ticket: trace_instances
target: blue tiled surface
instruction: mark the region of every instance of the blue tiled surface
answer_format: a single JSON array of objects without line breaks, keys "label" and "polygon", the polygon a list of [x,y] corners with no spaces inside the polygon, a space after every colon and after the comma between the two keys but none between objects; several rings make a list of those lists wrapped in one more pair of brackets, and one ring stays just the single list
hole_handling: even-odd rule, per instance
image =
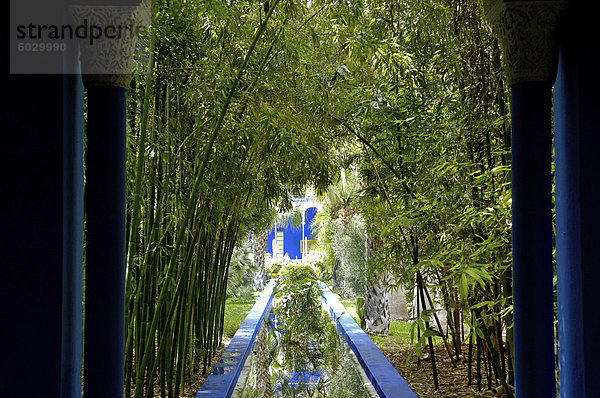
[{"label": "blue tiled surface", "polygon": [[409,387],[407,383],[379,349],[357,324],[338,299],[324,283],[319,282],[319,286],[322,290],[322,296],[324,301],[328,308],[331,318],[335,320],[339,331],[344,337],[356,356],[378,394],[383,398],[393,398],[418,397]]},{"label": "blue tiled surface", "polygon": [[232,339],[219,361],[196,395],[196,398],[226,398],[231,396],[236,385],[241,371],[248,356],[251,351],[263,320],[269,309],[272,304],[273,290],[276,283],[275,280],[271,280],[266,286],[254,305]]}]

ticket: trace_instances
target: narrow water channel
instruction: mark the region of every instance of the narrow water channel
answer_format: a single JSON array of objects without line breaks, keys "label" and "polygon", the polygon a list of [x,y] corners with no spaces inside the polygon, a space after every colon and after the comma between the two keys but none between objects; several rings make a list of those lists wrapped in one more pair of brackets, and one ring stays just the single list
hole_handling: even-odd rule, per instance
[{"label": "narrow water channel", "polygon": [[286,284],[280,285],[271,311],[261,327],[253,352],[247,360],[238,383],[236,398],[272,397],[331,397],[374,398],[378,396],[344,338],[339,335],[334,324],[321,304],[319,296],[311,295],[313,288],[320,292],[314,281],[306,280],[303,285],[295,286],[293,292],[286,291]]}]

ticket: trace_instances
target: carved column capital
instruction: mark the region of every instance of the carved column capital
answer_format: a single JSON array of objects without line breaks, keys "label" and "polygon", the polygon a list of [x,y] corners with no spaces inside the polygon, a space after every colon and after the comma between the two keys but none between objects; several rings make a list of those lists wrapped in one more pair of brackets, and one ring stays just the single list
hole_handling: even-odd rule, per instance
[{"label": "carved column capital", "polygon": [[149,2],[142,0],[140,5],[136,6],[73,6],[69,9],[76,24],[73,35],[79,40],[82,79],[86,87],[95,86],[112,86],[128,88],[132,75],[132,60],[139,34],[151,23]]},{"label": "carved column capital", "polygon": [[554,0],[550,1],[536,0],[511,1],[507,0],[483,0],[486,17],[494,32],[498,37],[503,54],[506,79],[509,85],[524,82],[554,82],[557,70],[558,48],[556,34],[561,17],[567,5],[567,0]]}]

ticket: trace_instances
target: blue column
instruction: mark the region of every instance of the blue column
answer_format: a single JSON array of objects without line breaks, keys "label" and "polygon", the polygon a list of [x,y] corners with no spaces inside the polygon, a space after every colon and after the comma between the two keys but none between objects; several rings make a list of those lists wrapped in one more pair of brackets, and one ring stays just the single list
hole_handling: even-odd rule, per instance
[{"label": "blue column", "polygon": [[126,122],[126,89],[110,86],[90,86],[87,91],[88,102],[86,180],[85,204],[86,208],[86,257],[84,391],[86,398],[105,397],[119,397],[123,396],[124,342],[125,223],[125,200]]},{"label": "blue column", "polygon": [[83,86],[80,75],[69,74],[63,76],[63,145],[62,204],[63,230],[62,253],[62,287],[61,358],[61,398],[81,396],[82,357],[83,299],[83,149]]},{"label": "blue column", "polygon": [[553,295],[551,168],[551,97],[551,84],[546,82],[528,82],[511,85],[512,151],[512,230],[513,264],[514,326],[514,341],[515,384],[517,397],[555,397],[555,392],[553,316],[554,312]]},{"label": "blue column", "polygon": [[558,75],[555,90],[555,134],[557,286],[559,363],[559,397],[600,397],[600,385],[597,379],[600,374],[600,365],[597,360],[600,350],[600,313],[597,294],[600,284],[600,252],[598,248],[600,237],[600,164],[598,152],[600,145],[600,131],[597,120],[597,115],[600,104],[598,93],[600,86],[598,75],[600,64],[596,57],[591,57],[592,49],[599,49],[591,32],[583,30],[593,26],[574,12],[562,40]]},{"label": "blue column", "polygon": [[31,395],[60,396],[61,338],[62,254],[61,247],[63,234],[62,215],[62,142],[62,75],[9,75],[7,62],[3,64],[3,95],[0,101],[0,118],[3,133],[0,148],[0,171],[2,178],[0,201],[0,315],[0,397],[16,397]]},{"label": "blue column", "polygon": [[[79,48],[72,43],[66,43],[67,49],[63,54],[63,104],[62,125],[63,129],[62,144],[63,149],[62,170],[62,218],[63,222],[62,259],[61,353],[60,398],[81,397],[82,383],[83,339],[83,241],[84,210],[83,198],[84,182],[83,160],[84,142],[84,105],[83,86],[79,66]],[[70,23],[68,16],[64,15],[62,20],[66,23]]]}]

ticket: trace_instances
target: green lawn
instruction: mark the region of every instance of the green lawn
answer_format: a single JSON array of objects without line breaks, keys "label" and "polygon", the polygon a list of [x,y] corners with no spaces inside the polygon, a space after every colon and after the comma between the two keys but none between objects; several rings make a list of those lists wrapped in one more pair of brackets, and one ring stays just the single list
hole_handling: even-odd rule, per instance
[{"label": "green lawn", "polygon": [[[235,333],[249,312],[260,293],[260,292],[251,293],[235,298],[226,299],[223,335],[226,338],[231,338]],[[372,340],[380,349],[388,349],[411,345],[411,323],[392,321],[390,326],[389,335],[385,337],[369,335]],[[359,325],[360,321],[356,312],[356,304],[355,300],[346,300],[340,299],[341,303]]]},{"label": "green lawn", "polygon": [[245,318],[260,294],[260,292],[246,294],[236,298],[227,298],[225,305],[225,312],[223,334],[224,338],[231,338],[235,333]]},{"label": "green lawn", "polygon": [[[406,346],[411,344],[411,323],[407,322],[402,322],[392,321],[389,330],[389,335],[385,337],[379,336],[369,335],[375,344],[381,349],[388,349],[400,346]],[[360,325],[360,321],[356,311],[356,304],[355,300],[346,300],[340,299],[341,302],[359,325]]]}]

